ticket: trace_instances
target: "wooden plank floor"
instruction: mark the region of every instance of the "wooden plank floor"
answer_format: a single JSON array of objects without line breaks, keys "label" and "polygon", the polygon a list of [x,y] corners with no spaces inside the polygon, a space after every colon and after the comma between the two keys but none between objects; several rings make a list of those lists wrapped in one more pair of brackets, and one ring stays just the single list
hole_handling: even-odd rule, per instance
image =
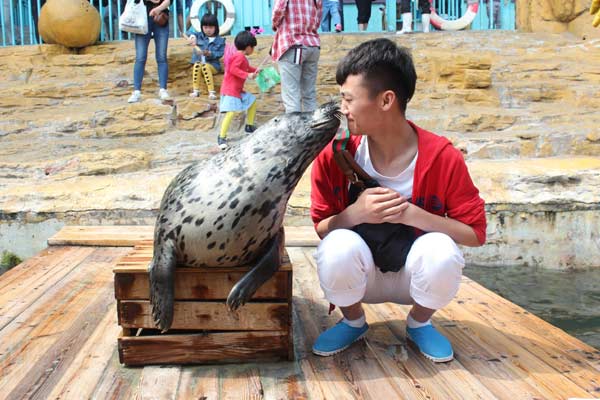
[{"label": "wooden plank floor", "polygon": [[[122,235],[122,242],[112,240],[112,247],[78,246],[76,238],[61,242],[66,245],[50,247],[0,277],[0,399],[34,398],[39,399],[303,399],[559,399],[600,397],[600,352],[494,294],[465,277],[457,298],[434,318],[436,325],[452,340],[457,359],[447,364],[433,364],[406,345],[404,332],[407,307],[388,304],[366,306],[367,319],[371,326],[367,339],[336,356],[324,358],[312,355],[310,348],[318,334],[340,318],[339,311],[330,316],[316,278],[314,247],[288,246],[288,252],[294,267],[294,300],[293,323],[296,360],[292,362],[206,366],[181,366],[126,368],[119,365],[116,345],[119,332],[113,288],[113,266],[130,248],[113,246],[148,237],[132,228],[129,235]],[[311,228],[294,232],[300,240],[306,232],[305,243],[314,243]],[[78,228],[87,241],[94,236],[94,228]],[[96,230],[109,239],[110,228]],[[289,238],[295,228],[287,228]]]}]

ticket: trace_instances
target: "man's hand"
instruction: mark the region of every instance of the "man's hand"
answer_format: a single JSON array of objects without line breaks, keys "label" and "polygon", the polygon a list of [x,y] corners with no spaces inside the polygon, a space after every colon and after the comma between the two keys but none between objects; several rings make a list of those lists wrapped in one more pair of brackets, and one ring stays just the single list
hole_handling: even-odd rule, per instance
[{"label": "man's hand", "polygon": [[257,75],[257,73],[255,72],[251,73],[249,73],[248,76],[249,79],[255,79]]},{"label": "man's hand", "polygon": [[150,16],[153,17],[154,17],[160,13],[162,11],[157,10],[157,8],[153,8],[149,13]]},{"label": "man's hand", "polygon": [[377,224],[385,222],[397,223],[399,219],[410,204],[407,199],[391,189],[380,187],[366,189],[362,192],[355,203],[351,205],[348,209],[352,221],[356,222],[354,225],[365,223]]},{"label": "man's hand", "polygon": [[600,24],[600,0],[592,0],[592,2],[590,8],[590,14],[595,15],[592,24],[594,27],[598,27]]},{"label": "man's hand", "polygon": [[188,44],[192,46],[195,46],[196,44],[196,39],[195,34],[194,36],[193,34],[188,37]]}]

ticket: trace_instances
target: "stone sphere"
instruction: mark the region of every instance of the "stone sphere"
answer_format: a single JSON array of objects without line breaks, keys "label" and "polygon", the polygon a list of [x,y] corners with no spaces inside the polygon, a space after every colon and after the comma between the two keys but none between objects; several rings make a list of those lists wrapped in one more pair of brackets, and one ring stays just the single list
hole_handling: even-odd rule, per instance
[{"label": "stone sphere", "polygon": [[98,39],[101,28],[101,19],[98,11],[87,0],[48,0],[41,9],[40,14],[38,28],[43,40],[47,43],[59,44],[69,47],[79,48],[94,44]]}]

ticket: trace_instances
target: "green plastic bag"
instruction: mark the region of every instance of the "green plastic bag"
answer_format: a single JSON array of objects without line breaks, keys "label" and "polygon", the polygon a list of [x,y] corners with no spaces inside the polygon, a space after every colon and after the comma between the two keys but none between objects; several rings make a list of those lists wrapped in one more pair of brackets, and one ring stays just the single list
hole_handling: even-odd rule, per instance
[{"label": "green plastic bag", "polygon": [[274,66],[270,66],[261,70],[258,74],[256,78],[256,82],[258,86],[260,91],[264,93],[268,91],[279,83],[281,79],[278,72]]}]

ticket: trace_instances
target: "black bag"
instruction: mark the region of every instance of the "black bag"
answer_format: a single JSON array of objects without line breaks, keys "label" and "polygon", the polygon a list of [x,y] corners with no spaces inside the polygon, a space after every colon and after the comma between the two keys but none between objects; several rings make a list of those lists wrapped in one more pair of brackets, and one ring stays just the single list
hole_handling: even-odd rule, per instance
[{"label": "black bag", "polygon": [[[363,223],[352,228],[352,230],[359,234],[367,244],[373,256],[376,266],[384,273],[389,271],[398,272],[405,264],[408,253],[415,239],[415,235],[414,228],[403,224],[386,223],[378,224],[373,224]],[[356,185],[351,184],[349,191],[350,204],[354,203],[362,191]],[[365,188],[381,186],[375,180],[365,181]]]},{"label": "black bag", "polygon": [[[364,223],[353,227],[352,230],[359,234],[371,251],[376,265],[382,272],[399,271],[405,264],[408,253],[415,239],[415,232],[413,227],[402,224],[387,223],[377,224]],[[355,202],[364,189],[374,187],[380,187],[379,183],[371,177],[355,163],[353,158],[343,145],[336,145],[333,141],[334,154],[339,153],[334,158],[339,167],[350,180],[349,197],[349,205]]]}]

